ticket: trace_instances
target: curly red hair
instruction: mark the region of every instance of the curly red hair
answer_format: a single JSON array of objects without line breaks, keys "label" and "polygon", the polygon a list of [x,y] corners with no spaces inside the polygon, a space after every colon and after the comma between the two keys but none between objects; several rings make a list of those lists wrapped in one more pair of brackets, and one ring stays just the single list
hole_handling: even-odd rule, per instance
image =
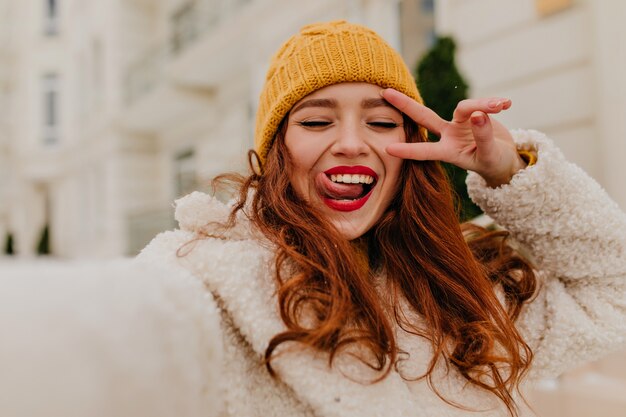
[{"label": "curly red hair", "polygon": [[[356,242],[346,241],[320,212],[297,194],[290,184],[291,160],[284,142],[285,125],[283,121],[262,170],[263,174],[253,173],[247,178],[239,177],[239,199],[228,222],[234,224],[236,213],[244,208],[251,221],[276,247],[275,266],[279,309],[287,330],[273,337],[265,353],[267,369],[275,376],[270,362],[278,346],[287,342],[299,342],[328,353],[330,367],[338,354],[351,345],[365,348],[368,356],[358,358],[380,374],[372,383],[386,377],[399,360],[399,349],[394,336],[392,319],[406,331],[427,338],[434,352],[426,373],[418,378],[427,378],[432,387],[432,371],[442,357],[472,384],[488,391],[503,401],[512,416],[519,415],[513,395],[532,360],[532,352],[513,324],[523,305],[535,293],[536,279],[530,264],[505,244],[507,233],[459,224],[450,187],[443,171],[437,162],[404,161],[397,194],[378,223]],[[405,116],[406,141],[426,141],[426,132]],[[391,299],[391,311],[387,308],[375,286],[376,277],[384,276]],[[422,317],[427,327],[410,322],[400,308],[400,299]],[[503,306],[495,292],[501,291],[506,302]],[[221,182],[234,176],[220,176],[216,180]]]}]

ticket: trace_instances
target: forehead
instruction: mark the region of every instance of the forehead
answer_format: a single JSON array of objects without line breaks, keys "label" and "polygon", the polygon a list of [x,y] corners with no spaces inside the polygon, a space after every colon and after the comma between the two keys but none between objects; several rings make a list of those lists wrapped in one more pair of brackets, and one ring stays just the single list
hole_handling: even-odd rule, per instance
[{"label": "forehead", "polygon": [[322,88],[306,96],[296,103],[291,110],[291,114],[305,108],[316,107],[326,107],[331,108],[338,107],[345,103],[358,103],[361,107],[366,108],[388,107],[389,108],[396,109],[381,97],[380,93],[383,89],[379,86],[367,83],[339,83]]}]

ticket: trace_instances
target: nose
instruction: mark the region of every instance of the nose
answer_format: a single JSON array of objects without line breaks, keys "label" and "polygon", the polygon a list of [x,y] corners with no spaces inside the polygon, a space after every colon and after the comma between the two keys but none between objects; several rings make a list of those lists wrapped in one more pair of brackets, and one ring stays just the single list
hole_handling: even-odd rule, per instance
[{"label": "nose", "polygon": [[369,147],[364,139],[363,132],[360,132],[359,125],[350,123],[352,124],[347,124],[337,131],[337,135],[331,148],[332,155],[350,158],[366,155],[369,151]]}]

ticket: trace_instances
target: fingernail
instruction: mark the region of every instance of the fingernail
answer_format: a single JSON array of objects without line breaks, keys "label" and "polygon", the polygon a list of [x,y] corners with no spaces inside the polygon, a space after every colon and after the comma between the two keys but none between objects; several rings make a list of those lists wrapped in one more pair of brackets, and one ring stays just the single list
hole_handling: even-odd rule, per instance
[{"label": "fingernail", "polygon": [[502,104],[502,100],[498,99],[495,99],[488,102],[488,107],[491,108],[496,108],[500,105]]},{"label": "fingernail", "polygon": [[384,93],[385,89],[381,89],[379,92],[380,96],[383,97],[384,97]]},{"label": "fingernail", "polygon": [[480,115],[472,115],[471,117],[471,121],[474,125],[478,126],[482,126],[485,124],[486,120],[485,116],[482,114],[478,114]]}]

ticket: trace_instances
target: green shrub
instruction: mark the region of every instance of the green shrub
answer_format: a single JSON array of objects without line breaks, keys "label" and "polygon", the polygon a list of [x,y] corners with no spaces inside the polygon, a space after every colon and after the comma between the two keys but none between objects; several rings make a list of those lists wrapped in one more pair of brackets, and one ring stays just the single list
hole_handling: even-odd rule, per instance
[{"label": "green shrub", "polygon": [[[418,87],[426,105],[446,120],[451,120],[455,109],[458,102],[467,98],[468,85],[458,70],[455,61],[455,54],[456,46],[454,40],[449,37],[439,37],[418,63],[415,75]],[[465,183],[467,175],[466,171],[451,164],[442,163],[456,196],[457,211],[460,221],[466,221],[479,215],[483,212],[471,200],[468,195]],[[438,137],[430,133],[430,140],[437,141]]]},{"label": "green shrub", "polygon": [[14,255],[14,249],[13,245],[14,245],[13,241],[13,237],[12,233],[8,233],[6,237],[3,253],[7,255]]}]

